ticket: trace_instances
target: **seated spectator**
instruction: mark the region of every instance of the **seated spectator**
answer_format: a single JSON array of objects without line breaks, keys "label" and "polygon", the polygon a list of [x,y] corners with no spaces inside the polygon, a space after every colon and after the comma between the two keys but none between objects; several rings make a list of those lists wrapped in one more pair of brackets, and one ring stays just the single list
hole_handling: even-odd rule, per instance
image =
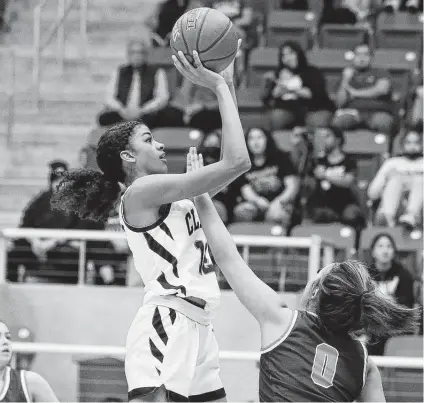
[{"label": "seated spectator", "polygon": [[307,125],[313,127],[327,127],[331,119],[334,106],[326,90],[326,83],[323,75],[316,67],[309,65],[304,52],[297,42],[287,41],[280,46],[279,53],[279,65],[276,72],[266,74],[266,84],[263,96],[264,104],[271,108],[271,126],[273,131]]},{"label": "seated spectator", "polygon": [[[423,206],[423,157],[422,134],[415,131],[408,131],[402,139],[402,155],[390,158],[385,161],[369,186],[368,191],[368,197],[372,200],[376,200],[381,199],[380,203],[376,216],[376,220],[379,225],[387,225],[393,228],[398,222],[413,228],[419,223],[422,216]],[[404,213],[398,217],[402,206],[402,200],[406,198],[406,207]]]},{"label": "seated spectator", "polygon": [[322,24],[354,24],[364,22],[376,11],[376,9],[380,7],[380,0],[324,0],[324,4],[320,22]]},{"label": "seated spectator", "polygon": [[[168,127],[181,127],[188,126],[202,131],[208,133],[216,130],[222,128],[222,123],[217,101],[216,96],[210,89],[193,84],[190,80],[184,78],[180,88],[175,96],[169,103],[167,107],[160,111],[153,118],[148,120],[149,128]],[[239,70],[239,62],[241,57],[239,54],[235,63],[234,84],[236,88],[240,85],[242,78],[243,72]]]},{"label": "seated spectator", "polygon": [[301,11],[305,11],[309,10],[309,5],[307,0],[280,0],[280,9],[284,10]]},{"label": "seated spectator", "polygon": [[162,68],[158,68],[148,65],[146,61],[147,53],[147,44],[141,40],[131,40],[128,44],[128,63],[119,67],[113,76],[110,83],[106,103],[106,109],[98,116],[98,121],[101,126],[107,126],[115,124],[122,121],[143,119],[144,122],[150,126],[150,119],[154,118],[155,114],[166,106],[169,98],[169,94],[167,77],[165,72]]},{"label": "seated spectator", "polygon": [[323,143],[323,155],[316,160],[313,166],[313,174],[316,181],[315,188],[308,201],[308,205],[313,221],[317,223],[322,223],[341,222],[358,230],[363,224],[364,219],[354,188],[356,180],[356,160],[345,154],[343,150],[344,140],[343,132],[334,127],[322,129],[316,134],[320,136]]},{"label": "seated spectator", "polygon": [[395,134],[396,128],[396,123],[394,105],[391,98],[392,94],[391,80],[389,72],[385,70],[372,67],[372,56],[370,48],[366,43],[355,47],[355,55],[351,66],[344,69],[340,86],[337,95],[337,103],[339,108],[335,114],[333,125],[343,130],[353,130],[360,127],[365,127],[371,130],[383,133],[391,136]]},{"label": "seated spectator", "polygon": [[407,11],[411,13],[423,12],[423,1],[421,0],[384,0],[383,4],[384,4],[386,10],[390,12],[399,11]]},{"label": "seated spectator", "polygon": [[[66,241],[59,239],[17,239],[8,255],[9,263],[7,277],[9,281],[22,281],[34,283],[76,283],[78,275],[79,241]],[[51,200],[68,168],[67,164],[62,161],[54,161],[50,163],[49,188],[32,200],[24,212],[23,218],[20,227],[25,228],[52,229],[95,229],[100,230],[105,228],[94,222],[80,219],[74,216],[66,214],[60,211],[56,211],[51,208]],[[108,266],[113,268],[121,257],[115,255],[113,247],[109,242],[101,241],[87,241],[87,261],[92,261],[101,271],[103,266]]]},{"label": "seated spectator", "polygon": [[[394,239],[388,233],[380,233],[372,240],[370,248],[372,258],[372,262],[369,268],[370,274],[376,283],[378,290],[393,301],[406,306],[412,308],[414,304],[414,282],[411,273],[395,260],[396,246]],[[383,355],[385,345],[388,339],[380,339],[374,338],[369,341],[368,348],[369,355]]]},{"label": "seated spectator", "polygon": [[[202,140],[198,148],[198,152],[203,156],[204,165],[206,166],[219,161],[221,152],[221,137],[222,135],[221,130],[216,130],[205,135]],[[235,189],[233,185],[229,185],[224,188],[217,194],[212,199],[216,209],[224,223],[227,224],[232,221],[233,210],[235,202]]]},{"label": "seated spectator", "polygon": [[251,170],[239,178],[235,185],[240,191],[242,201],[234,207],[234,221],[264,221],[275,222],[286,228],[290,225],[293,208],[293,203],[299,189],[299,180],[294,166],[289,157],[278,150],[271,135],[262,128],[252,128],[246,132],[246,140],[252,165]]}]

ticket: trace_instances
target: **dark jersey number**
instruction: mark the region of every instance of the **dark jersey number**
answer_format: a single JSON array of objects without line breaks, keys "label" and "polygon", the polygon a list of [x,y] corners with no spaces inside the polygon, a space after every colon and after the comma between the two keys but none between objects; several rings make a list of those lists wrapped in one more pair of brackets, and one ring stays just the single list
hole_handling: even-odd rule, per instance
[{"label": "dark jersey number", "polygon": [[215,269],[214,265],[210,256],[208,244],[203,242],[199,240],[195,242],[195,247],[200,251],[200,255],[199,274],[207,274],[215,271]]},{"label": "dark jersey number", "polygon": [[333,382],[336,372],[339,353],[337,349],[325,343],[317,345],[315,354],[311,377],[314,383],[324,388],[328,388],[333,386]]}]

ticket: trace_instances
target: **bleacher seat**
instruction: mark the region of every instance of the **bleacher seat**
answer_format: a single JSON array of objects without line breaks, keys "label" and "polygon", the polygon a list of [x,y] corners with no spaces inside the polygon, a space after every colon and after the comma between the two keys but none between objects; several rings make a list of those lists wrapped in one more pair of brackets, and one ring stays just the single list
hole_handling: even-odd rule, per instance
[{"label": "bleacher seat", "polygon": [[165,151],[167,155],[167,159],[168,169],[170,173],[180,173],[184,172],[186,165],[186,155],[189,147],[198,146],[202,136],[199,131],[188,128],[161,128],[153,131],[152,133],[155,140],[164,144],[165,146]]},{"label": "bleacher seat", "polygon": [[423,246],[422,239],[413,239],[403,228],[399,227],[392,228],[386,227],[379,227],[377,226],[364,229],[361,233],[359,245],[359,254],[361,259],[368,261],[370,257],[370,248],[371,242],[377,234],[383,233],[387,233],[391,235],[395,241],[399,259],[408,270],[415,276],[416,276],[422,258]]},{"label": "bleacher seat", "polygon": [[179,85],[181,80],[181,76],[176,69],[174,65],[171,57],[172,53],[170,48],[150,48],[147,57],[147,61],[149,65],[151,65],[165,69],[168,79],[169,88],[171,95],[174,95]]},{"label": "bleacher seat", "polygon": [[316,18],[314,13],[310,12],[284,10],[286,11],[273,11],[269,13],[267,24],[267,45],[278,47],[283,41],[292,40],[298,42],[305,50],[309,48],[311,44],[312,37],[311,33],[315,23]]},{"label": "bleacher seat", "polygon": [[276,69],[278,64],[278,48],[263,47],[265,48],[256,48],[251,51],[249,62],[248,79],[248,87],[263,87],[264,83],[263,75],[268,71],[272,71]]},{"label": "bleacher seat", "polygon": [[297,226],[292,229],[291,236],[296,237],[309,237],[312,235],[319,235],[322,239],[330,241],[334,243],[336,251],[335,258],[336,261],[350,258],[355,252],[355,248],[356,234],[354,229],[339,223],[325,224],[318,224],[306,223]]},{"label": "bleacher seat", "polygon": [[[423,369],[393,368],[382,370],[382,375],[384,388],[388,401],[411,402],[423,402]],[[392,338],[388,341],[385,347],[385,356],[410,357],[423,357],[423,340],[422,336],[405,335]]]},{"label": "bleacher seat", "polygon": [[384,49],[388,48],[393,49],[402,49],[414,51],[421,51],[422,47],[423,23],[422,16],[404,12],[398,12],[394,13],[383,13],[378,17],[376,35],[377,35],[378,47]]},{"label": "bleacher seat", "polygon": [[237,93],[237,98],[238,108],[242,124],[245,130],[253,126],[258,127],[267,127],[269,124],[269,118],[261,99],[260,98],[261,88],[241,88]]},{"label": "bleacher seat", "polygon": [[325,24],[321,27],[320,38],[320,47],[322,48],[341,49],[350,50],[354,48],[358,44],[364,43],[364,39],[366,30],[363,26],[359,26],[346,24]]}]

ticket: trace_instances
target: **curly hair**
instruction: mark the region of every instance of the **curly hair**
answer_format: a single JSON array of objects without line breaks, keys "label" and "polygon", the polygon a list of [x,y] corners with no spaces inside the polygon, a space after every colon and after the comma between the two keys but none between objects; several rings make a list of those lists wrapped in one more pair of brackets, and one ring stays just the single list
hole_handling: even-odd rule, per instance
[{"label": "curly hair", "polygon": [[126,174],[123,168],[120,153],[128,148],[135,128],[143,123],[139,121],[130,121],[117,124],[108,129],[100,138],[96,150],[96,158],[100,171],[89,169],[83,169],[73,170],[65,174],[57,190],[52,197],[51,204],[53,209],[77,214],[80,218],[106,222],[120,194],[120,188],[119,183],[125,183]]},{"label": "curly hair", "polygon": [[410,309],[393,302],[378,291],[375,284],[372,280],[365,265],[356,261],[345,261],[340,263],[334,263],[326,274],[317,279],[315,285],[317,290],[316,301],[316,312],[325,328],[334,333],[341,334],[352,334],[358,336],[364,334],[380,337],[388,337],[413,331],[418,323],[419,312],[415,309]]}]

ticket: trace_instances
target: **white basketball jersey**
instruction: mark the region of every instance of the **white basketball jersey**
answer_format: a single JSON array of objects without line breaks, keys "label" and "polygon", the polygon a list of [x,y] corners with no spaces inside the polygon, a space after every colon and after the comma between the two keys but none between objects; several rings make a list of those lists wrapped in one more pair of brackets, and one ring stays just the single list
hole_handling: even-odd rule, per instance
[{"label": "white basketball jersey", "polygon": [[128,244],[132,252],[136,270],[140,275],[145,286],[146,293],[162,296],[169,295],[175,295],[182,298],[193,297],[203,300],[204,304],[203,310],[211,311],[219,305],[220,292],[214,267],[209,252],[206,238],[202,229],[194,203],[190,200],[182,200],[160,207],[160,219],[154,224],[143,228],[133,227],[126,222],[123,212],[123,203],[121,199],[120,213],[120,221],[126,233]]}]

